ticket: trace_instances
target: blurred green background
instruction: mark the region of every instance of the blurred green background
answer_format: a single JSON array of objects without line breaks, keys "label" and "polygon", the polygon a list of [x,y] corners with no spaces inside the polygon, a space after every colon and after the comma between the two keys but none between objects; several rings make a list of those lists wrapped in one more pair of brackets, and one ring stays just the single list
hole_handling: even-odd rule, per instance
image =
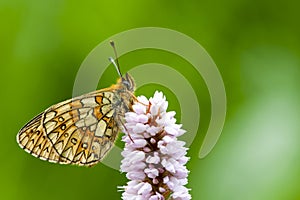
[{"label": "blurred green background", "polygon": [[[273,1],[238,1],[234,0],[220,1],[137,1],[87,1],[75,3],[75,1],[34,1],[0,0],[0,39],[1,51],[0,55],[1,93],[1,132],[0,199],[120,199],[121,193],[117,191],[117,186],[126,184],[125,175],[104,165],[99,164],[92,168],[59,165],[45,162],[33,157],[18,147],[15,137],[20,128],[29,120],[49,106],[72,96],[72,89],[76,74],[82,62],[91,50],[102,41],[115,34],[132,28],[150,26],[170,28],[188,35],[199,42],[209,53],[217,65],[223,78],[227,94],[228,106],[227,117],[221,138],[209,156],[202,160],[198,159],[198,152],[210,119],[210,102],[208,92],[199,75],[199,82],[192,82],[201,106],[201,120],[199,132],[189,151],[191,161],[187,164],[190,171],[188,187],[192,188],[191,193],[194,200],[300,200],[300,130],[299,126],[300,104],[299,84],[300,66],[300,43],[299,4],[297,0]],[[195,79],[195,74],[189,72],[187,63],[175,55],[163,51],[141,50],[122,56],[120,60],[124,72],[138,64],[153,62],[159,62],[173,67],[190,79]],[[149,85],[138,90],[136,95],[145,94],[149,97],[157,89],[165,91],[170,104],[170,109],[179,111],[177,97],[166,89],[156,85]],[[99,88],[107,86],[115,82],[117,75],[111,66],[99,84]]]}]

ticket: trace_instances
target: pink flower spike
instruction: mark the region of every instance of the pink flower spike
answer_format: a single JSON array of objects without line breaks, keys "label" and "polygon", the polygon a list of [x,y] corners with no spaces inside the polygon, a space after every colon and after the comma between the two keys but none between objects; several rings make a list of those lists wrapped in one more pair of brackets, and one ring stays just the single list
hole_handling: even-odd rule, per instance
[{"label": "pink flower spike", "polygon": [[189,159],[186,155],[188,148],[184,148],[185,142],[178,140],[177,137],[185,133],[180,124],[176,124],[175,111],[167,112],[168,103],[162,92],[155,92],[154,96],[149,99],[143,96],[137,97],[138,101],[132,106],[133,110],[125,114],[125,121],[124,128],[126,135],[122,137],[122,141],[126,143],[122,154],[123,158],[121,166],[121,172],[125,172],[129,181],[126,186],[118,187],[123,189],[122,200],[163,200],[167,199],[182,200],[187,200],[192,199],[189,190],[183,185],[187,185],[187,177],[189,172],[185,165]]}]

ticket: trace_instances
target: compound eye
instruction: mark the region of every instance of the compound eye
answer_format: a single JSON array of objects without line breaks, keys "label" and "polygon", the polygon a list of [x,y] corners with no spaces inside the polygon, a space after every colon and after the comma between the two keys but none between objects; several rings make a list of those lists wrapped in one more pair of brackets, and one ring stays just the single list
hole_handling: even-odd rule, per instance
[{"label": "compound eye", "polygon": [[124,80],[123,83],[127,88],[128,90],[130,87],[130,83],[126,80]]}]

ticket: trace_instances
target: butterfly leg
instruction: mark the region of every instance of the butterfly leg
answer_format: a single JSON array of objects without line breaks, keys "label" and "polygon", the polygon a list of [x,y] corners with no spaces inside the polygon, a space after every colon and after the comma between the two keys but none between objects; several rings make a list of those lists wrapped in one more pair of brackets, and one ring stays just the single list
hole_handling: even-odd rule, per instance
[{"label": "butterfly leg", "polygon": [[[134,143],[134,141],[131,136],[124,123],[123,120],[117,120],[124,129],[127,134],[132,142]],[[117,116],[121,118],[123,118],[121,117],[125,114],[120,113],[116,113],[116,117]]]},{"label": "butterfly leg", "polygon": [[150,106],[138,100],[136,96],[131,92],[130,93],[130,94],[135,102],[137,102],[145,106]]}]

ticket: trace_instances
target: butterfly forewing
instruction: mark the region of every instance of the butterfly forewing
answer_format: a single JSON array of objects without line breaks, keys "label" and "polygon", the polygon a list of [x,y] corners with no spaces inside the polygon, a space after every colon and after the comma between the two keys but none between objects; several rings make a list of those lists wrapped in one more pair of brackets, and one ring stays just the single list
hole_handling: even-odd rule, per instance
[{"label": "butterfly forewing", "polygon": [[59,103],[49,108],[34,118],[22,128],[17,136],[17,140],[20,146],[26,151],[35,156],[47,161],[65,164],[71,164],[91,166],[99,162],[108,152],[112,147],[121,125],[124,113],[128,111],[131,106],[133,96],[131,91],[126,88],[121,80],[118,84],[114,85],[109,88],[97,91]]}]

